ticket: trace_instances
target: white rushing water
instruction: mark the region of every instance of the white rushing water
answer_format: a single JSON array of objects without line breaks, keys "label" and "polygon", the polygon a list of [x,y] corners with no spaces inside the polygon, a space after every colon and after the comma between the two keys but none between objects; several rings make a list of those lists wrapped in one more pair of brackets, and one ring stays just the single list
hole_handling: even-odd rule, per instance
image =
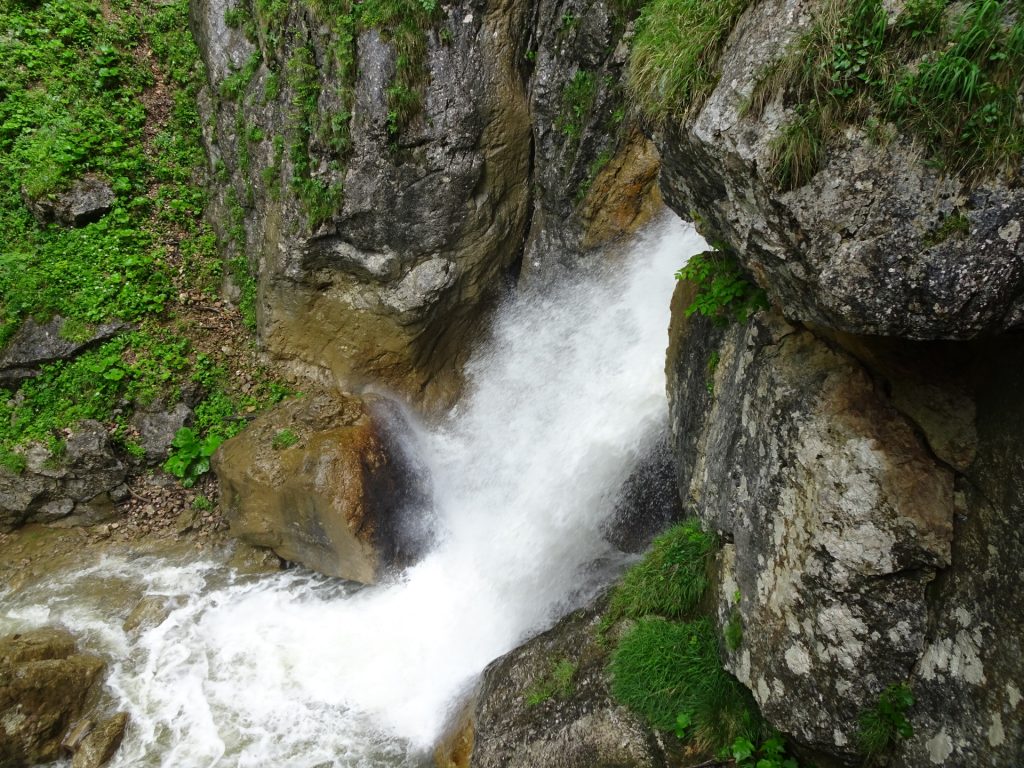
[{"label": "white rushing water", "polygon": [[[608,576],[599,565],[615,559],[601,532],[619,488],[651,434],[665,422],[664,358],[673,272],[704,244],[689,226],[667,215],[634,242],[630,254],[596,274],[511,303],[498,314],[488,345],[470,361],[468,394],[442,427],[420,433],[416,441],[431,475],[439,533],[436,548],[393,583],[360,590],[298,569],[272,576],[242,577],[206,561],[108,557],[96,565],[6,598],[9,609],[0,629],[60,621],[115,660],[107,681],[133,725],[112,766],[296,766],[420,766],[456,702],[488,662],[550,624]],[[131,634],[120,629],[124,615],[109,616],[110,595],[118,589],[175,598],[177,606],[160,625]]]}]

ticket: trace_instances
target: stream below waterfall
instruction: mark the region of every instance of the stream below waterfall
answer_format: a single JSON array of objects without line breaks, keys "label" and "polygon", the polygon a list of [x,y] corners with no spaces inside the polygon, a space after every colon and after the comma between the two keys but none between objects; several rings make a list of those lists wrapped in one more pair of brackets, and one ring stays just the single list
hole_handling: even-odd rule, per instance
[{"label": "stream below waterfall", "polygon": [[[439,427],[417,429],[410,439],[431,477],[437,546],[390,583],[363,588],[296,568],[273,575],[242,576],[213,560],[113,554],[0,597],[0,633],[52,623],[63,624],[111,662],[107,685],[119,709],[128,710],[132,723],[111,767],[367,768],[429,765],[429,750],[459,701],[489,662],[584,601],[618,572],[626,559],[605,541],[603,531],[618,490],[666,419],[664,360],[674,271],[705,244],[690,226],[666,213],[637,237],[624,256],[589,274],[513,300],[498,312],[487,342],[469,361],[466,396]],[[166,596],[173,608],[159,624],[133,632],[123,631],[125,597]]]}]

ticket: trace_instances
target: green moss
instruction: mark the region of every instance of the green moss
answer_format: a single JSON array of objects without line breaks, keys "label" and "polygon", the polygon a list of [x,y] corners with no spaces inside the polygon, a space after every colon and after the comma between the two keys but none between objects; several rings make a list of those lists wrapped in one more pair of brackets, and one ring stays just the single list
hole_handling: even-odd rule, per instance
[{"label": "green moss", "polygon": [[684,716],[688,726],[686,735],[690,744],[702,749],[717,749],[730,744],[740,735],[756,741],[762,729],[760,717],[748,691],[734,678],[723,670],[719,659],[716,630],[710,620],[702,619],[687,623],[677,623],[655,618],[641,619],[622,640],[612,656],[611,670],[613,695],[657,728],[668,731],[675,729],[680,714]]},{"label": "green moss", "polygon": [[638,618],[653,614],[671,618],[689,617],[694,613],[708,586],[707,568],[715,546],[714,538],[701,530],[696,520],[679,524],[655,539],[649,552],[642,561],[629,570],[612,595],[607,616],[609,622],[625,617]]},{"label": "green moss", "polygon": [[277,432],[272,439],[272,448],[275,450],[282,450],[293,446],[298,443],[299,439],[298,435],[292,429],[285,429]]},{"label": "green moss", "polygon": [[528,707],[533,707],[553,698],[564,700],[571,697],[574,689],[573,681],[577,668],[575,664],[567,659],[561,659],[553,665],[546,675],[533,686],[526,694],[526,703]]},{"label": "green moss", "polygon": [[721,49],[739,16],[747,7],[749,0],[652,0],[643,7],[638,20],[629,63],[628,87],[633,100],[647,117],[656,122],[681,118],[699,106],[716,85],[719,77],[718,60]]}]

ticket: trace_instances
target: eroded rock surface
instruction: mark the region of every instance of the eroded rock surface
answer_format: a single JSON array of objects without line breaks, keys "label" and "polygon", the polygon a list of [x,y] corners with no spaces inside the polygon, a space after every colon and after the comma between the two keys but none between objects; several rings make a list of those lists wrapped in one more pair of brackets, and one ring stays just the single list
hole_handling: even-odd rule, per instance
[{"label": "eroded rock surface", "polygon": [[221,485],[221,505],[233,535],[252,545],[270,548],[285,560],[297,562],[325,574],[373,584],[386,569],[411,563],[430,539],[429,507],[423,478],[412,453],[400,442],[397,422],[402,418],[396,407],[384,399],[321,394],[286,403],[257,419],[239,436],[221,445],[212,462]]},{"label": "eroded rock surface", "polygon": [[[610,698],[606,668],[609,646],[600,642],[598,628],[605,601],[598,601],[591,607],[568,616],[551,629],[495,661],[486,669],[480,688],[466,715],[469,726],[464,725],[453,747],[472,743],[470,766],[474,768],[616,768],[663,768],[666,764],[664,749],[656,736],[639,718]],[[561,664],[564,670],[560,683],[552,685],[555,668]],[[437,764],[444,765],[443,754]]]},{"label": "eroded rock surface", "polygon": [[[758,118],[744,111],[759,77],[811,23],[824,4],[818,0],[763,0],[752,4],[738,22],[723,51],[719,84],[698,112],[681,124],[669,126],[658,143],[664,160],[662,186],[666,202],[684,218],[697,211],[713,239],[729,243],[787,317],[855,333],[897,336],[914,339],[966,339],[1021,326],[1024,309],[1024,186],[994,178],[978,183],[934,168],[911,139],[902,135],[882,144],[871,140],[866,128],[850,127],[828,151],[824,168],[806,184],[790,192],[781,192],[772,181],[771,143],[794,112],[776,98]],[[969,231],[946,238],[940,233],[948,218],[964,216]],[[904,6],[887,4],[893,14]]]},{"label": "eroded rock surface", "polygon": [[78,653],[74,637],[64,630],[45,628],[0,638],[0,764],[17,767],[51,762],[61,756],[61,741],[68,728],[84,711],[95,695],[106,664],[99,657]]},{"label": "eroded rock surface", "polygon": [[55,457],[42,444],[30,444],[25,452],[26,467],[20,474],[0,465],[0,531],[7,531],[27,522],[51,524],[88,524],[100,522],[116,515],[115,503],[128,495],[124,484],[127,468],[114,451],[105,427],[97,421],[87,420],[80,423],[66,439],[63,453]]}]

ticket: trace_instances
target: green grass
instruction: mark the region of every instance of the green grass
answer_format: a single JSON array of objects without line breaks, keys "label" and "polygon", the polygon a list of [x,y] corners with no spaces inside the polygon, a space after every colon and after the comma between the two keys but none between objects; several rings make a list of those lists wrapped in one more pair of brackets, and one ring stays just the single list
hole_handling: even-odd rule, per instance
[{"label": "green grass", "polygon": [[[134,410],[158,400],[171,407],[197,385],[196,430],[203,434],[237,432],[246,422],[238,415],[279,400],[282,389],[268,378],[246,394],[218,359],[199,352],[193,329],[183,331],[175,317],[179,290],[216,298],[222,274],[216,239],[199,217],[206,202],[201,179],[205,164],[195,97],[205,78],[189,29],[187,0],[152,5],[112,0],[104,13],[100,0],[50,0],[36,4],[0,0],[0,347],[26,318],[66,317],[65,334],[85,340],[97,324],[114,320],[132,321],[134,329],[71,360],[44,366],[39,376],[21,384],[18,393],[0,392],[0,463],[16,472],[24,468],[23,447],[34,441],[57,450],[68,430],[83,418],[102,421],[125,454],[140,455],[129,424]],[[112,212],[98,221],[78,229],[36,223],[22,198],[57,194],[87,173],[105,179],[117,194]],[[145,96],[156,81],[140,52],[148,45],[165,84],[167,120],[146,125]]]},{"label": "green grass", "polygon": [[686,735],[688,742],[699,749],[716,750],[731,744],[740,736],[756,741],[762,730],[761,720],[750,694],[738,681],[722,669],[718,653],[717,632],[709,619],[701,619],[685,624],[654,618],[641,619],[620,642],[611,660],[612,694],[621,702],[642,716],[654,727],[668,731],[674,730],[681,716],[687,724]]},{"label": "green grass", "polygon": [[914,0],[906,5],[896,21],[891,24],[881,0],[836,0],[824,3],[813,25],[788,48],[784,56],[761,75],[746,109],[757,116],[780,92],[786,103],[795,107],[795,115],[772,143],[772,176],[781,189],[793,189],[806,183],[823,165],[826,147],[849,125],[877,125],[887,121],[918,141],[934,164],[972,179],[1015,171],[1024,148],[1024,116],[1016,93],[1024,70],[1024,27],[1018,6],[1008,0],[972,0],[953,13],[942,0]]},{"label": "green grass", "polygon": [[277,432],[272,439],[272,448],[275,450],[282,450],[295,445],[299,442],[299,437],[292,429],[285,429]]},{"label": "green grass", "polygon": [[567,659],[562,659],[555,663],[548,673],[527,692],[525,701],[528,707],[533,707],[553,698],[565,700],[571,697],[574,689],[573,680],[577,669],[576,664]]},{"label": "green grass", "polygon": [[894,684],[885,689],[880,695],[876,704],[860,713],[859,721],[858,745],[862,753],[869,758],[874,758],[888,751],[900,741],[913,735],[913,730],[906,717],[906,713],[915,702],[914,698],[908,686],[904,684]]},{"label": "green grass", "polygon": [[587,119],[593,107],[595,97],[597,93],[598,83],[593,73],[579,68],[567,83],[562,93],[562,109],[555,121],[555,128],[571,139],[580,139]]},{"label": "green grass", "polygon": [[715,547],[714,538],[701,530],[696,520],[679,524],[655,539],[650,552],[636,565],[630,569],[612,594],[607,615],[607,621],[614,621],[624,617],[639,618],[653,614],[669,618],[690,617],[696,609],[708,586],[707,569]]},{"label": "green grass", "polygon": [[631,51],[628,74],[628,88],[631,98],[647,118],[657,123],[681,119],[700,106],[716,85],[719,77],[718,60],[721,49],[739,16],[747,7],[749,0],[651,0],[641,10]]}]

